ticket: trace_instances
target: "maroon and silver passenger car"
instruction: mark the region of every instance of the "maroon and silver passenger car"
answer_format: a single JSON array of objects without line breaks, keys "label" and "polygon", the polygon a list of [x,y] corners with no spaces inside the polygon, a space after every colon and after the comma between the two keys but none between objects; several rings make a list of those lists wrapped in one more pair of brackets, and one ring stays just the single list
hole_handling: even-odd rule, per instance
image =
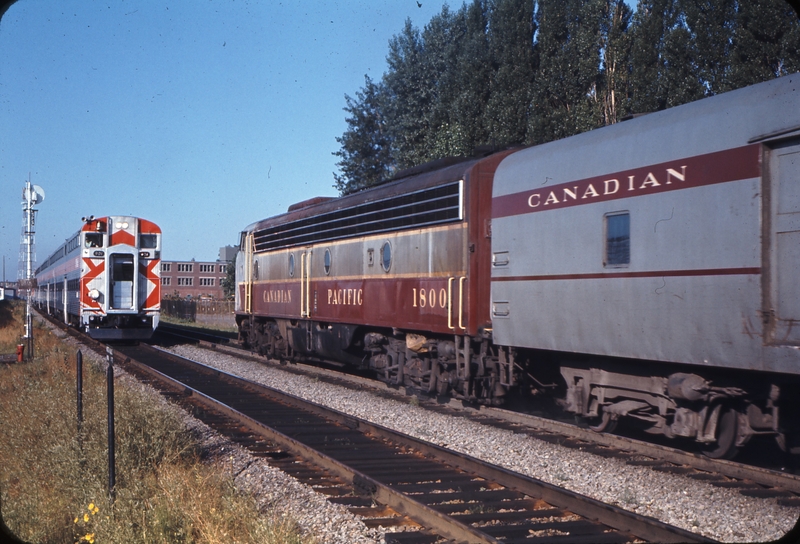
[{"label": "maroon and silver passenger car", "polygon": [[281,358],[298,354],[375,369],[386,380],[477,402],[500,403],[506,391],[538,389],[553,392],[567,410],[589,419],[597,431],[608,430],[624,417],[650,432],[695,441],[711,456],[730,456],[755,435],[774,436],[782,447],[797,452],[798,401],[792,393],[800,383],[800,93],[800,76],[792,75],[540,146],[405,173],[401,179],[339,199],[316,199],[245,229],[237,265],[237,318],[242,338],[258,350]]}]

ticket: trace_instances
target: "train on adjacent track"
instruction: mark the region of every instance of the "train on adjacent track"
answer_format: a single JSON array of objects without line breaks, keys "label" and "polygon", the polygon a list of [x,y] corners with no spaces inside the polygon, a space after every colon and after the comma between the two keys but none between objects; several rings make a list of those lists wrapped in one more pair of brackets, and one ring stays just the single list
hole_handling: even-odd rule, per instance
[{"label": "train on adjacent track", "polygon": [[40,265],[35,274],[34,304],[40,309],[77,328],[83,329],[93,338],[101,340],[149,340],[158,324],[160,313],[161,285],[160,274],[161,230],[155,223],[141,218],[126,216],[108,216],[100,218],[84,218],[84,225]]},{"label": "train on adjacent track", "polygon": [[800,359],[800,73],[629,120],[551,143],[467,159],[447,159],[401,172],[387,183],[339,198],[316,198],[290,207],[287,213],[251,224],[243,231],[236,266],[236,317],[242,341],[265,355],[286,359],[300,356],[373,369],[383,380],[478,403],[500,404],[509,392],[551,393],[565,410],[587,419],[595,431],[610,431],[623,418],[648,432],[693,441],[711,457],[730,457],[755,435],[773,436],[782,449],[798,454]]}]

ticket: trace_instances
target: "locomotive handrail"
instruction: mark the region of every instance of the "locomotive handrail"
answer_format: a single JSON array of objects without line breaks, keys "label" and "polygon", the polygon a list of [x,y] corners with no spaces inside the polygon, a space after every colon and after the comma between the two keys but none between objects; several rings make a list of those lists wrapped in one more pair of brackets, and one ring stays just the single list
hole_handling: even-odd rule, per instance
[{"label": "locomotive handrail", "polygon": [[455,279],[454,277],[448,277],[448,307],[447,311],[448,317],[448,328],[455,331],[455,327],[452,324],[452,313],[453,309],[452,298],[452,284]]},{"label": "locomotive handrail", "polygon": [[253,280],[252,275],[254,240],[253,235],[251,232],[247,237],[245,253],[245,311],[248,313],[252,313],[252,286]]},{"label": "locomotive handrail", "polygon": [[459,324],[459,328],[466,331],[466,327],[463,324],[463,309],[464,287],[464,283],[466,279],[466,275],[459,278],[459,314],[458,318]]},{"label": "locomotive handrail", "polygon": [[300,264],[301,271],[300,278],[300,305],[301,303],[300,313],[301,317],[307,317],[305,310],[305,267],[306,259],[305,261],[306,254],[305,252],[301,253]]}]

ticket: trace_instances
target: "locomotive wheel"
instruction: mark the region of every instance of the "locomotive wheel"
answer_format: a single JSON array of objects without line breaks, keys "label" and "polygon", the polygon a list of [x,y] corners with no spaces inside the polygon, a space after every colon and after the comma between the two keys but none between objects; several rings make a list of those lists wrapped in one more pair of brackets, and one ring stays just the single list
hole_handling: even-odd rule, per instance
[{"label": "locomotive wheel", "polygon": [[605,432],[609,433],[613,432],[616,428],[618,423],[618,418],[612,418],[612,416],[609,412],[603,411],[601,414],[599,423],[596,425],[589,425],[589,429],[600,433]]},{"label": "locomotive wheel", "polygon": [[716,459],[732,459],[738,452],[738,447],[736,446],[737,430],[737,414],[735,410],[727,407],[722,413],[717,424],[717,442],[702,452],[707,456]]}]

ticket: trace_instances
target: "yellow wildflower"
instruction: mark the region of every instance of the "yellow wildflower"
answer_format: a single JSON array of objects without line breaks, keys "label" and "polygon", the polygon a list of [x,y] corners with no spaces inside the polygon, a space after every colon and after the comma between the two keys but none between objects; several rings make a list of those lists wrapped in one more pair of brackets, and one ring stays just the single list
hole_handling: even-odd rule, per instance
[{"label": "yellow wildflower", "polygon": [[90,503],[88,506],[88,510],[90,511],[94,510],[95,506],[94,503]]},{"label": "yellow wildflower", "polygon": [[88,522],[89,520],[89,516],[88,514],[84,514],[83,517],[84,522]]},{"label": "yellow wildflower", "polygon": [[77,516],[74,520],[74,523],[77,524],[79,520],[79,519]]}]

